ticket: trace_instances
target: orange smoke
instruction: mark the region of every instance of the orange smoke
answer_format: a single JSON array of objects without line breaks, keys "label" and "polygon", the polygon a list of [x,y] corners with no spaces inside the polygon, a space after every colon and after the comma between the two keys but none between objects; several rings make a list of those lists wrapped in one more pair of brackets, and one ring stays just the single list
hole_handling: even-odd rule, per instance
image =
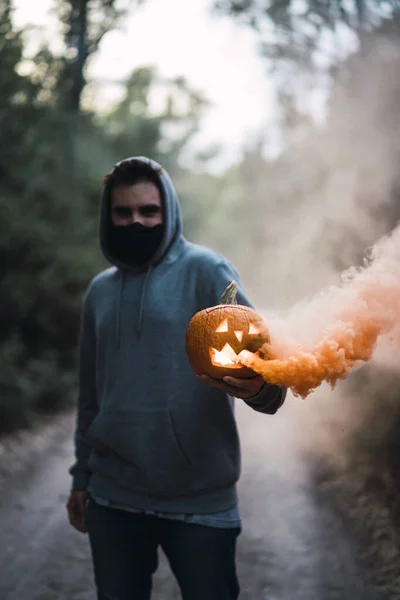
[{"label": "orange smoke", "polygon": [[[339,379],[345,379],[353,368],[371,359],[377,346],[378,339],[389,341],[393,344],[400,320],[400,231],[398,227],[393,233],[376,244],[365,261],[363,267],[351,269],[342,274],[340,284],[327,289],[308,301],[294,307],[285,320],[275,319],[271,324],[272,333],[270,345],[265,345],[256,355],[244,350],[237,356],[240,362],[261,375],[268,382],[289,387],[295,395],[305,398],[324,381],[334,387]],[[283,341],[279,338],[283,332]]]}]

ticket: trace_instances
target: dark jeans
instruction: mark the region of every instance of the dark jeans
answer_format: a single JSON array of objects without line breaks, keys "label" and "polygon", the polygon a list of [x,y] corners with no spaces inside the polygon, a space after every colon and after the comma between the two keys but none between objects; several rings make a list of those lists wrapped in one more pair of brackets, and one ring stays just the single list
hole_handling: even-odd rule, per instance
[{"label": "dark jeans", "polygon": [[98,592],[98,600],[149,600],[151,596],[152,576],[158,565],[157,549],[160,545],[168,559],[172,571],[180,587],[183,600],[237,600],[240,592],[236,574],[235,561],[236,538],[240,531],[238,528],[224,529],[186,523],[104,507],[90,499],[87,512],[87,525],[92,552],[96,585]]}]

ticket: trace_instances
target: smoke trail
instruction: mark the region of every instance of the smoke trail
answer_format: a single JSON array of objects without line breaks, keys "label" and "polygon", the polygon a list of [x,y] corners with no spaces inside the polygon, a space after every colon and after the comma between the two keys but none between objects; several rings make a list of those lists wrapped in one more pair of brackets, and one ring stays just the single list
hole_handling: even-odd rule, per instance
[{"label": "smoke trail", "polygon": [[324,381],[334,387],[339,379],[345,379],[354,368],[371,359],[377,347],[378,339],[391,344],[392,350],[400,339],[399,332],[400,310],[400,226],[376,243],[361,267],[353,267],[342,274],[339,284],[325,289],[314,297],[294,306],[285,319],[273,318],[267,322],[271,332],[271,344],[263,346],[257,355],[242,350],[237,360],[263,376],[267,382],[289,386],[295,395],[305,398]]}]

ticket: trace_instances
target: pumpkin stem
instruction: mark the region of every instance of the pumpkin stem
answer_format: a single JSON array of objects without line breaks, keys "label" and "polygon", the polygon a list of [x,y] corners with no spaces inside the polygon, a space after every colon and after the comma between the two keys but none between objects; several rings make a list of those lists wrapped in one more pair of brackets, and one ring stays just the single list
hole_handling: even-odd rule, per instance
[{"label": "pumpkin stem", "polygon": [[220,304],[233,304],[233,305],[237,304],[237,297],[236,299],[238,289],[238,285],[236,281],[232,280],[228,284],[223,293],[220,300]]}]

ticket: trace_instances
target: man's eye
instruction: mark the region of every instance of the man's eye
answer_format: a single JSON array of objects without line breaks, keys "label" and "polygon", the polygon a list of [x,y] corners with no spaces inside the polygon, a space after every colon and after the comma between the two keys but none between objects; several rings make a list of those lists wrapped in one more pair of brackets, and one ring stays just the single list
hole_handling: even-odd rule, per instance
[{"label": "man's eye", "polygon": [[129,208],[121,207],[115,207],[113,208],[113,212],[116,216],[123,217],[129,217],[131,213],[130,209]]},{"label": "man's eye", "polygon": [[147,207],[149,208],[144,208],[141,210],[142,214],[147,216],[156,214],[160,212],[160,209],[157,207]]}]

